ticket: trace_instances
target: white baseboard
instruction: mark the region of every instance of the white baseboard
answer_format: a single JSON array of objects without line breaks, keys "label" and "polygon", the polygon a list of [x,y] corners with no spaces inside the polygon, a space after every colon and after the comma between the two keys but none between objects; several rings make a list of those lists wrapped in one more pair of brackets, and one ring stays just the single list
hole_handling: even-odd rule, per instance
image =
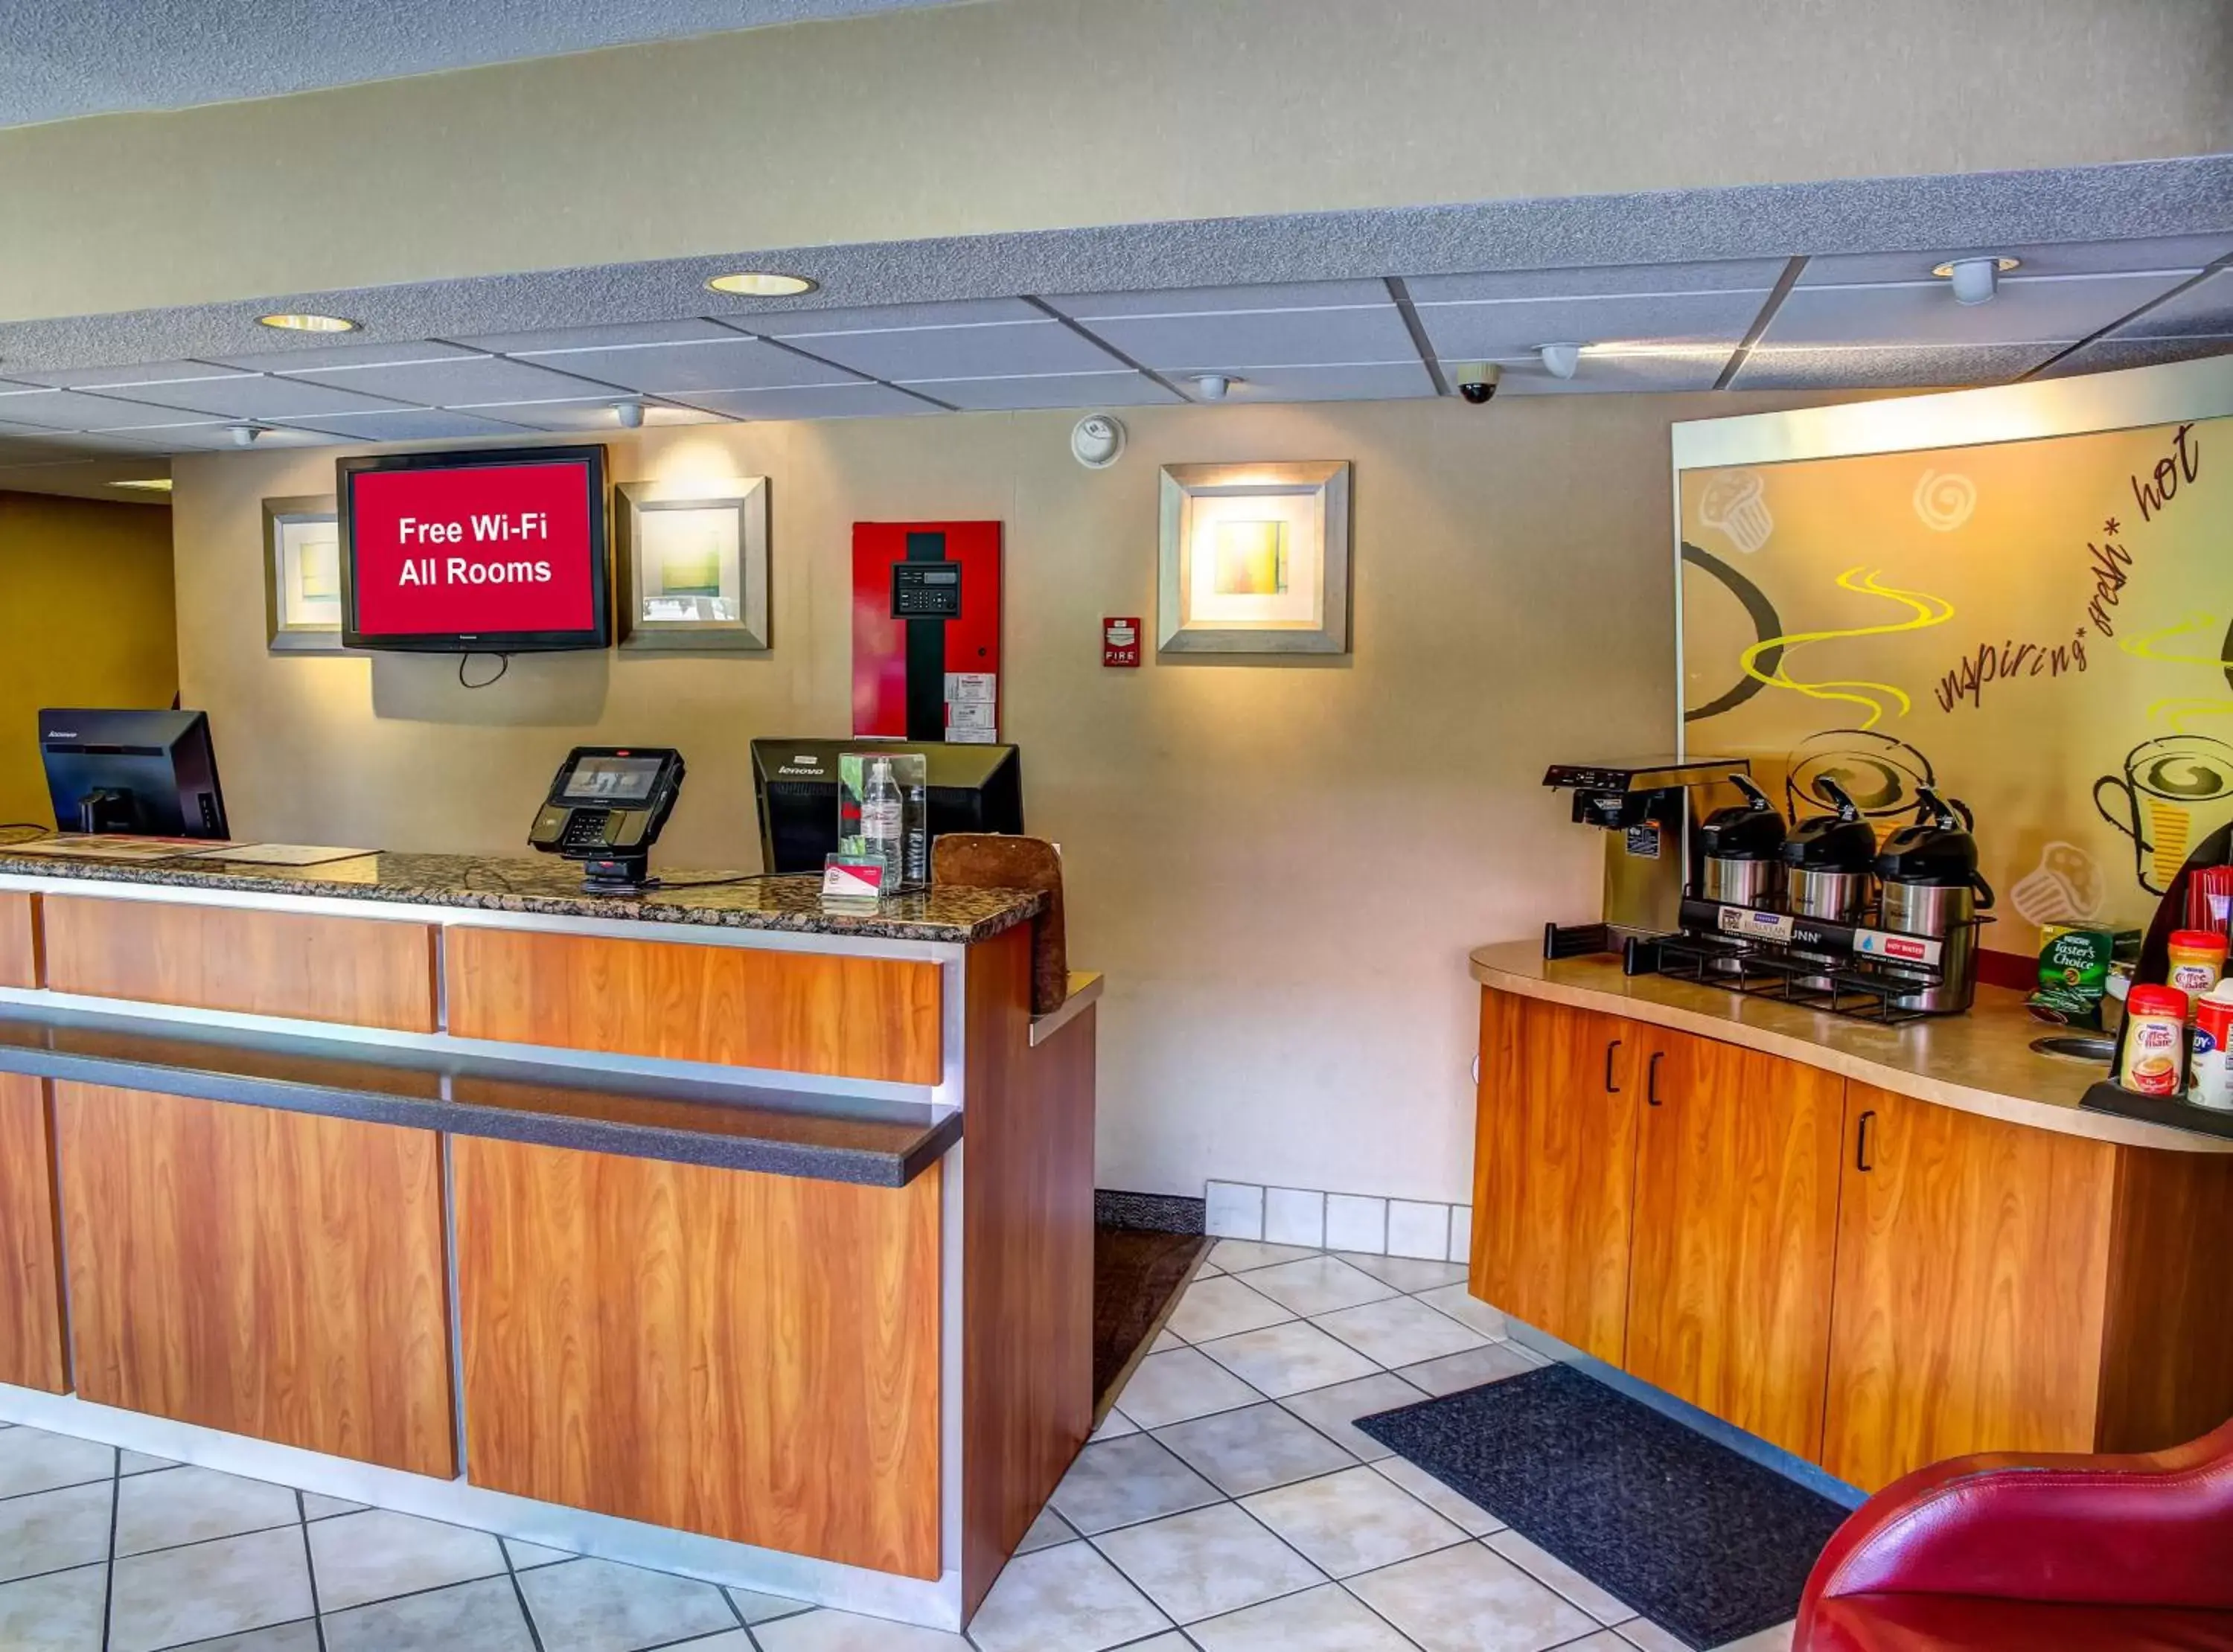
[{"label": "white baseboard", "polygon": [[1468,1261],[1471,1236],[1471,1206],[1212,1180],[1206,1188],[1206,1231],[1210,1236],[1340,1251],[1463,1263]]}]

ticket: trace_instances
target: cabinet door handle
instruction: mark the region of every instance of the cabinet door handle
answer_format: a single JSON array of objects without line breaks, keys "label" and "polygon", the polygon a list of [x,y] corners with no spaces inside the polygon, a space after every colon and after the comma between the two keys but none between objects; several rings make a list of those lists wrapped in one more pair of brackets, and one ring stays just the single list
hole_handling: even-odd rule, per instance
[{"label": "cabinet door handle", "polygon": [[1857,1130],[1856,1169],[1863,1173],[1872,1172],[1873,1166],[1870,1153],[1871,1139],[1871,1126],[1876,1116],[1875,1109],[1868,1109],[1860,1114]]},{"label": "cabinet door handle", "polygon": [[1660,1063],[1665,1051],[1655,1050],[1650,1055],[1647,1068],[1647,1103],[1654,1108],[1662,1104],[1657,1092],[1657,1076]]},{"label": "cabinet door handle", "polygon": [[1605,1053],[1604,1087],[1608,1093],[1619,1094],[1619,1088],[1614,1082],[1614,1063],[1616,1053],[1622,1046],[1623,1040],[1617,1037],[1608,1042]]}]

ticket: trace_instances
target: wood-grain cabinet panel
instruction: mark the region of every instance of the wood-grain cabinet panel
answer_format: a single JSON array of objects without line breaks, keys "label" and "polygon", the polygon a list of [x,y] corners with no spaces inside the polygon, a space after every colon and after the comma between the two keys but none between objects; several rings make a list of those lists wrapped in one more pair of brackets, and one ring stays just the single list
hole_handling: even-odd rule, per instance
[{"label": "wood-grain cabinet panel", "polygon": [[434,931],[421,923],[127,899],[47,895],[41,901],[46,985],[55,991],[192,1008],[314,1020],[420,1033],[436,1031]]},{"label": "wood-grain cabinet panel", "polygon": [[1636,1142],[1635,1028],[1614,1018],[1510,994],[1484,993],[1471,1276],[1471,1291],[1522,1321],[1609,1363],[1621,1361],[1625,1338]]},{"label": "wood-grain cabinet panel", "polygon": [[1831,1074],[1728,1044],[1638,1025],[1644,1095],[1640,1128],[1625,1369],[1802,1458],[1820,1449],[1836,1238],[1845,1081]]},{"label": "wood-grain cabinet panel", "polygon": [[927,1579],[940,1576],[940,1168],[934,1167],[902,1189],[876,1188],[459,1136],[452,1142],[469,1477],[475,1485],[667,1527]]},{"label": "wood-grain cabinet panel", "polygon": [[469,1037],[915,1084],[936,1084],[942,1075],[941,968],[934,961],[674,941],[650,941],[475,927],[452,927],[445,938],[449,1031]]},{"label": "wood-grain cabinet panel", "polygon": [[42,984],[38,921],[39,896],[27,893],[0,892],[0,986],[34,989]]},{"label": "wood-grain cabinet panel", "polygon": [[62,1082],[53,1087],[76,1390],[86,1400],[445,1479],[456,1473],[439,1142],[434,1132]]},{"label": "wood-grain cabinet panel", "polygon": [[62,1295],[49,1111],[44,1086],[40,1079],[0,1073],[0,1382],[58,1393],[68,1387],[62,1339]]},{"label": "wood-grain cabinet panel", "polygon": [[1822,1465],[1835,1476],[1870,1491],[1931,1461],[1976,1451],[2084,1452],[2094,1447],[2117,1148],[2108,1144],[1994,1121],[1857,1083],[1850,1083]]}]

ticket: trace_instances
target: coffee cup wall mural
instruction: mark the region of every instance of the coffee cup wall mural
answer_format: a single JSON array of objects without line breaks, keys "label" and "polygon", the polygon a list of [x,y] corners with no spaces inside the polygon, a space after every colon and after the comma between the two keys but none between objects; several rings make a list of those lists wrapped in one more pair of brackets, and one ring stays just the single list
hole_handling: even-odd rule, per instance
[{"label": "coffee cup wall mural", "polygon": [[[1689,465],[1678,430],[1682,697],[1685,749],[1748,757],[1754,775],[1794,817],[1821,811],[1820,780],[1836,780],[1886,832],[1909,815],[1919,784],[1957,793],[1975,807],[1986,877],[2011,895],[1992,946],[2022,952],[2045,922],[2144,923],[2193,847],[2233,816],[2233,416],[2206,416],[1906,451],[1830,452],[1770,462]],[[2071,395],[2067,384],[1978,393],[1995,428],[2022,430],[2021,393]],[[1872,406],[1870,430],[1896,430],[1900,403]],[[1692,454],[1746,446],[1726,433],[1688,445]],[[1763,441],[1756,430],[1745,439],[1769,452],[1806,443]],[[1930,428],[1959,428],[1950,412]]]}]

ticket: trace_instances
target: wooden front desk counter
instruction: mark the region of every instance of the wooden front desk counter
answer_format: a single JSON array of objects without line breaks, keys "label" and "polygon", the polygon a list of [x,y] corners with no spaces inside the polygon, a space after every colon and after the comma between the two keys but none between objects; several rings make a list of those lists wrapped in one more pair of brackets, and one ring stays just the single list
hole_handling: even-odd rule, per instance
[{"label": "wooden front desk counter", "polygon": [[1483,996],[1470,1289],[1514,1318],[1870,1491],[1929,1462],[1966,1453],[2158,1449],[2204,1434],[2233,1410],[2233,1142],[2078,1109],[2095,1069],[2031,1051],[2041,1032],[2013,992],[1982,987],[1972,1013],[1888,1029],[1660,977],[1626,978],[1612,958],[1544,961],[1538,947],[1515,942],[1471,954]]},{"label": "wooden front desk counter", "polygon": [[857,918],[823,912],[810,879],[732,884],[629,901],[583,900],[565,866],[383,855],[303,871],[112,866],[0,855],[0,1416],[576,1551],[953,1629],[971,1614],[1090,1430],[1095,981],[1052,1018],[1030,1015],[1030,924],[1038,895],[938,890]]}]

